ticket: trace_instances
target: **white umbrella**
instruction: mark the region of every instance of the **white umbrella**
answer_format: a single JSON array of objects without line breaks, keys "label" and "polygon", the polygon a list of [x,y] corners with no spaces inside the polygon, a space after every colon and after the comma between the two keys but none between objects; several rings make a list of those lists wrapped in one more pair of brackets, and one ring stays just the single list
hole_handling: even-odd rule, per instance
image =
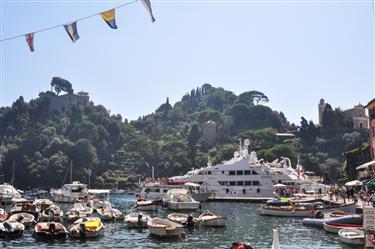
[{"label": "white umbrella", "polygon": [[345,183],[345,186],[362,186],[362,182],[357,180],[353,180],[355,181],[352,181]]},{"label": "white umbrella", "polygon": [[280,183],[272,186],[275,188],[287,187],[288,186]]}]

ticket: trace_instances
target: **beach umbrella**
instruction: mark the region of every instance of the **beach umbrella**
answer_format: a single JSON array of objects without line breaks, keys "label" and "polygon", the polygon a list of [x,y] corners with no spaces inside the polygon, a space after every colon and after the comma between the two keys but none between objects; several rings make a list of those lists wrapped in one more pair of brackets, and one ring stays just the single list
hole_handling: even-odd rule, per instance
[{"label": "beach umbrella", "polygon": [[275,188],[279,188],[286,187],[288,186],[280,183],[272,186]]},{"label": "beach umbrella", "polygon": [[354,186],[362,186],[362,182],[357,180],[353,180],[355,181],[352,181],[345,183],[345,186],[349,186],[347,187]]}]

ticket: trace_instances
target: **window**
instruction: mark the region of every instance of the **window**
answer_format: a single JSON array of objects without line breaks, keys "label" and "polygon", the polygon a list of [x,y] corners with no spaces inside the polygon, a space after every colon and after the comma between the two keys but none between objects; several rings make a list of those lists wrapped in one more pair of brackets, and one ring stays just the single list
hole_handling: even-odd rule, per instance
[{"label": "window", "polygon": [[237,175],[243,175],[243,171],[237,171]]},{"label": "window", "polygon": [[254,175],[258,175],[258,173],[256,171],[252,170],[252,174]]},{"label": "window", "polygon": [[163,193],[167,193],[168,189],[163,189]]},{"label": "window", "polygon": [[259,181],[253,181],[253,186],[259,186],[260,185]]},{"label": "window", "polygon": [[235,186],[236,184],[236,182],[234,181],[230,181],[229,184],[231,186]]},{"label": "window", "polygon": [[226,172],[222,171],[222,175],[223,174]]},{"label": "window", "polygon": [[251,181],[247,181],[243,182],[246,183],[243,185],[247,186],[251,186]]},{"label": "window", "polygon": [[244,173],[246,175],[251,175],[251,171],[249,170],[245,170]]},{"label": "window", "polygon": [[211,175],[211,171],[206,172],[209,174],[207,175]]},{"label": "window", "polygon": [[229,175],[235,175],[235,171],[229,171]]},{"label": "window", "polygon": [[237,184],[237,186],[243,186],[244,184],[244,182],[242,181],[238,181]]}]

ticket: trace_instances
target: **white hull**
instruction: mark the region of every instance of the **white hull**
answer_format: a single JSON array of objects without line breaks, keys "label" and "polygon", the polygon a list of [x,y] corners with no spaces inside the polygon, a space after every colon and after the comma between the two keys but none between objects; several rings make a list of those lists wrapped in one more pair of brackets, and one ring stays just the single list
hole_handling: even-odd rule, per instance
[{"label": "white hull", "polygon": [[338,233],[341,229],[354,228],[359,228],[359,227],[355,225],[354,224],[352,228],[350,225],[340,226],[339,225],[333,226],[326,223],[323,223],[324,230],[327,232],[332,233],[338,234]]},{"label": "white hull", "polygon": [[150,234],[155,235],[161,237],[181,237],[181,235],[184,231],[183,226],[174,222],[164,219],[158,218],[154,218],[147,222],[147,224],[150,232]]},{"label": "white hull", "polygon": [[169,210],[177,210],[175,211],[182,210],[195,210],[199,209],[200,203],[198,202],[176,202],[170,201],[166,203]]},{"label": "white hull", "polygon": [[365,239],[364,232],[360,230],[356,229],[340,229],[338,233],[341,241],[346,244],[355,245],[364,245],[365,243]]},{"label": "white hull", "polygon": [[[132,213],[125,216],[124,220],[129,228],[146,228],[148,220],[151,220],[151,217],[145,214],[142,213]],[[139,221],[138,216],[140,214],[142,215],[142,217]]]},{"label": "white hull", "polygon": [[225,219],[221,217],[217,217],[219,218],[207,219],[205,219],[201,221],[201,225],[211,227],[224,227],[225,225]]}]

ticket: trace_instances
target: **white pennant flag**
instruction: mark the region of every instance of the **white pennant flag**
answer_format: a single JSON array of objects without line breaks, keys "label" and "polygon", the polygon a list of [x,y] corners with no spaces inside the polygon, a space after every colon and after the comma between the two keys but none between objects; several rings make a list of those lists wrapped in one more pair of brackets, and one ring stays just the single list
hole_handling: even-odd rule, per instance
[{"label": "white pennant flag", "polygon": [[145,7],[149,14],[151,18],[152,22],[155,22],[155,19],[152,12],[150,0],[141,0],[142,3]]}]

